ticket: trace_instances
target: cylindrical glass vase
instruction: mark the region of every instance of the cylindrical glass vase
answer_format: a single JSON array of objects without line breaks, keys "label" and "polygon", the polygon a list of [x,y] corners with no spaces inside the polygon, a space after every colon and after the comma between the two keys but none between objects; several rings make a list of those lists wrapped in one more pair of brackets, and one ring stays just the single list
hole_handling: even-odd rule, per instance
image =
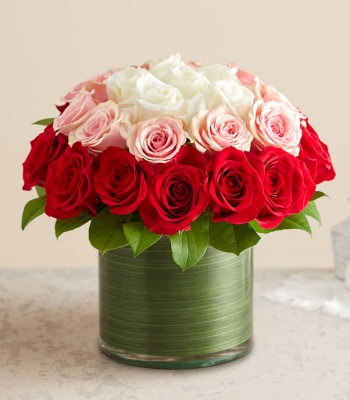
[{"label": "cylindrical glass vase", "polygon": [[253,264],[252,249],[245,250],[240,256],[222,252],[210,247],[197,265],[184,272],[173,262],[169,239],[164,237],[135,259],[129,246],[108,252],[99,258],[100,312],[100,348],[104,353],[113,358],[126,363],[145,367],[174,369],[206,367],[231,361],[248,353],[252,346],[252,292]]}]

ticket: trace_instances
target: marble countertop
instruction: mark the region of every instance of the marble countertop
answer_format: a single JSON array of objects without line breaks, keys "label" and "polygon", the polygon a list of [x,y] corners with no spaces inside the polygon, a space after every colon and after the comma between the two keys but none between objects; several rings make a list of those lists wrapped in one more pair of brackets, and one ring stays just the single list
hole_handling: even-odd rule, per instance
[{"label": "marble countertop", "polygon": [[[0,400],[149,400],[207,400],[346,400],[350,399],[350,321],[313,311],[307,311],[271,302],[264,297],[265,292],[278,288],[284,280],[296,271],[291,269],[256,269],[254,281],[254,348],[247,356],[229,363],[197,370],[155,370],[125,365],[111,359],[101,353],[98,347],[98,286],[97,269],[0,269]],[[326,270],[318,270],[322,275]]]}]

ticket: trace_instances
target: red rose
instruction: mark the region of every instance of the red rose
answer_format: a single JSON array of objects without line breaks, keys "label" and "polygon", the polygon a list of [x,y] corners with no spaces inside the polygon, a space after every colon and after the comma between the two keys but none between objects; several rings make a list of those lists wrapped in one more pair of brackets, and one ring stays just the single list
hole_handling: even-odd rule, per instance
[{"label": "red rose", "polygon": [[144,161],[137,162],[134,156],[127,151],[117,147],[109,147],[99,156],[99,168],[94,179],[94,186],[96,191],[100,196],[103,202],[110,206],[111,212],[115,214],[125,215],[134,212],[146,195],[147,191],[147,180],[146,176],[151,175],[152,171],[150,165]]},{"label": "red rose", "polygon": [[225,221],[234,224],[241,224],[249,222],[256,218],[265,203],[265,199],[262,182],[264,175],[264,168],[261,161],[253,154],[244,152],[232,147],[228,147],[223,150],[215,157],[210,161],[207,168],[209,177],[209,190],[210,198],[209,202],[214,215],[213,222]]},{"label": "red rose", "polygon": [[68,140],[66,136],[60,134],[56,135],[51,124],[45,128],[44,132],[38,135],[35,139],[31,141],[31,149],[23,165],[23,179],[24,181],[23,190],[31,190],[35,185],[44,186],[47,174],[48,165],[59,157],[68,145]]},{"label": "red rose", "polygon": [[259,155],[260,160],[262,161],[265,169],[264,190],[266,198],[266,203],[259,215],[257,219],[258,223],[265,229],[272,229],[279,225],[286,216],[292,215],[301,211],[307,206],[313,195],[316,187],[313,179],[306,165],[299,159],[281,149],[273,147],[266,147]]},{"label": "red rose", "polygon": [[186,146],[186,145],[181,147],[180,151],[176,154],[175,159],[176,162],[180,164],[192,166],[196,168],[202,169],[204,171],[206,167],[207,162],[205,156],[199,151],[193,147],[191,146]]},{"label": "red rose", "polygon": [[302,137],[300,143],[300,153],[298,158],[304,161],[314,179],[316,184],[334,179],[335,173],[327,146],[320,140],[315,130],[309,125],[308,120],[306,120],[306,126],[301,125],[302,133]]},{"label": "red rose", "polygon": [[96,215],[95,206],[97,202],[97,196],[93,188],[93,178],[96,168],[96,164],[95,157],[77,142],[71,147],[67,147],[65,151],[60,158],[49,165],[45,187],[47,198],[45,211],[47,215],[60,219],[66,219],[76,217],[82,210],[88,210],[92,215]]},{"label": "red rose", "polygon": [[65,103],[60,105],[58,104],[55,105],[57,109],[60,113],[61,115],[69,105],[69,102],[67,102]]},{"label": "red rose", "polygon": [[183,146],[177,155],[174,162],[170,162],[165,164],[157,164],[148,186],[148,192],[146,198],[141,202],[140,209],[140,214],[145,224],[151,231],[161,234],[172,235],[182,230],[189,230],[191,223],[201,215],[208,205],[207,176],[203,168],[206,162],[203,155],[191,146]]}]

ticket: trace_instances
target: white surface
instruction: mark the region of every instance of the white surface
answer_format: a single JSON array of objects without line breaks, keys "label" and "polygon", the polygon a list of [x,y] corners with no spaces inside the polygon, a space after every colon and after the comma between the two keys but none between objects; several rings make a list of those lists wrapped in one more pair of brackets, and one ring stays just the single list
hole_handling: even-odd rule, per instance
[{"label": "white surface", "polygon": [[[155,370],[129,366],[114,361],[100,352],[97,345],[98,321],[97,269],[32,269],[0,270],[0,400],[74,400],[78,399],[105,400],[179,400],[209,399],[214,400],[345,400],[350,399],[350,346],[349,321],[313,311],[307,311],[271,302],[261,295],[280,287],[283,280],[294,274],[297,270],[277,270],[255,269],[255,305],[254,312],[255,334],[255,345],[250,354],[233,362],[209,368],[194,370]],[[319,269],[318,274],[329,273]]]},{"label": "white surface", "polygon": [[343,318],[350,319],[350,291],[348,290],[344,281],[336,278],[333,271],[328,273],[324,271],[321,274],[317,271],[309,271],[300,273],[293,275],[283,282],[283,286],[272,292],[266,293],[265,297],[273,301],[309,310],[318,310],[324,313],[337,316]]}]

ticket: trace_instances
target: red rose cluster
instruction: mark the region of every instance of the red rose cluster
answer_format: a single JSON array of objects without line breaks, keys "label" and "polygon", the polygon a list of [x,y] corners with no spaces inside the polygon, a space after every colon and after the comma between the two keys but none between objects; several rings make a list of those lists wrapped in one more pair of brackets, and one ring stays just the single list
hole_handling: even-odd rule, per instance
[{"label": "red rose cluster", "polygon": [[301,129],[300,153],[297,157],[278,147],[268,146],[261,150],[248,152],[228,147],[219,152],[207,152],[203,154],[191,144],[183,144],[172,160],[165,163],[151,163],[138,159],[126,149],[118,147],[109,147],[97,155],[92,153],[79,142],[69,145],[67,136],[55,132],[51,124],[31,142],[31,150],[23,165],[24,190],[29,190],[36,185],[45,187],[47,197],[45,211],[47,215],[60,219],[76,218],[82,211],[87,211],[94,217],[101,206],[109,206],[112,214],[123,215],[138,213],[149,230],[161,234],[172,235],[180,231],[190,229],[190,224],[208,209],[212,212],[214,222],[227,222],[233,224],[242,224],[256,220],[262,228],[271,229],[279,225],[285,217],[298,213],[305,208],[315,192],[316,184],[333,179],[335,174],[326,144],[322,143],[313,128],[304,119]]}]

